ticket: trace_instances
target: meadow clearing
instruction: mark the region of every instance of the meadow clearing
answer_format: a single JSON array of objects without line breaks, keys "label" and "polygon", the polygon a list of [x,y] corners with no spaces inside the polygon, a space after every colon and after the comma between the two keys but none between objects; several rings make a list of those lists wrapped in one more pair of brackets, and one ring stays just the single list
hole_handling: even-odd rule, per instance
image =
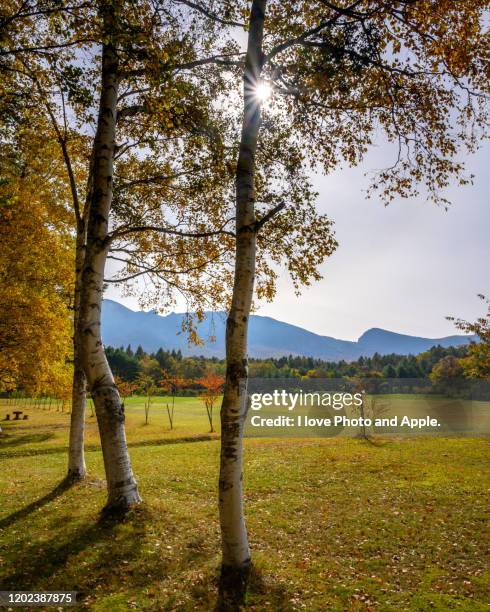
[{"label": "meadow clearing", "polygon": [[[383,438],[373,442],[345,437],[311,438],[250,438],[245,441],[245,487],[246,513],[255,563],[246,607],[251,610],[466,610],[470,612],[489,610],[490,592],[489,550],[490,444],[489,438]],[[69,413],[23,405],[19,408],[29,415],[28,421],[1,421],[0,463],[0,581],[2,590],[77,590],[81,607],[93,610],[212,610],[215,605],[220,553],[217,507],[218,434],[210,434],[204,405],[196,398],[176,398],[174,428],[171,432],[165,406],[171,398],[155,398],[145,425],[144,398],[126,399],[127,433],[132,461],[144,502],[121,523],[103,522],[98,517],[105,500],[104,474],[95,418],[88,409],[86,435],[88,476],[84,482],[67,488],[63,483],[66,468]],[[0,400],[0,418],[13,409]]]}]

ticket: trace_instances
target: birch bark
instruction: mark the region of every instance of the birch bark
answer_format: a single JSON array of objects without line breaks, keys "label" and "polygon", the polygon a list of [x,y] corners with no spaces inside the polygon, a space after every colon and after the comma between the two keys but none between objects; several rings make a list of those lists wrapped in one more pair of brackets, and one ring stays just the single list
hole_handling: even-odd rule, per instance
[{"label": "birch bark", "polygon": [[83,479],[86,474],[86,467],[84,453],[85,416],[86,404],[86,379],[82,364],[80,350],[79,323],[81,279],[85,250],[85,232],[83,227],[87,225],[82,221],[77,225],[75,286],[74,297],[74,334],[73,338],[74,360],[74,366],[72,390],[72,408],[70,420],[70,428],[68,462],[68,479],[74,481]]},{"label": "birch bark", "polygon": [[256,224],[254,194],[255,158],[261,121],[261,109],[256,90],[262,72],[264,23],[267,0],[253,0],[250,14],[248,44],[243,81],[244,91],[243,95],[244,111],[236,174],[236,251],[234,285],[231,305],[227,320],[226,335],[226,352],[227,366],[221,414],[221,445],[219,491],[219,503],[222,544],[222,561],[219,606],[222,610],[237,610],[243,602],[251,561],[243,508],[242,480],[243,476],[243,427],[247,412],[247,332],[254,288],[256,252]]},{"label": "birch bark", "polygon": [[78,326],[82,364],[95,407],[99,429],[108,490],[108,498],[105,511],[124,511],[140,501],[136,482],[132,470],[126,442],[124,408],[107,361],[101,338],[101,316],[104,270],[109,246],[108,231],[113,192],[113,169],[117,112],[119,62],[116,47],[118,2],[103,2],[99,6],[105,32],[102,54],[102,79],[97,129],[93,147],[91,188],[88,197],[88,217],[86,249],[82,272],[80,299],[80,313]]}]

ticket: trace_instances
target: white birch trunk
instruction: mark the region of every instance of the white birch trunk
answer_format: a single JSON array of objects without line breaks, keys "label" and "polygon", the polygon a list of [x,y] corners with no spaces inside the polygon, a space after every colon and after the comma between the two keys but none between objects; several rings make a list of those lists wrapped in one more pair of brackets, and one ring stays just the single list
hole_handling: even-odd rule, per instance
[{"label": "white birch trunk", "polygon": [[113,192],[113,166],[115,147],[115,133],[117,114],[118,80],[118,59],[113,41],[117,34],[117,2],[101,2],[100,9],[106,32],[102,53],[102,81],[97,130],[93,146],[91,191],[87,202],[89,207],[85,258],[82,275],[79,329],[82,363],[93,400],[100,434],[108,492],[106,511],[123,512],[140,501],[136,482],[132,470],[126,442],[124,409],[105,355],[101,335],[101,314],[104,271],[109,244],[108,235],[109,217]]},{"label": "white birch trunk", "polygon": [[68,459],[68,480],[75,481],[83,479],[86,474],[86,467],[84,453],[84,443],[86,396],[86,377],[81,363],[79,329],[80,298],[81,280],[85,249],[85,231],[86,223],[84,219],[77,225],[76,258],[74,308],[74,334],[73,338],[74,358],[74,366],[72,390],[72,409],[71,414]]},{"label": "white birch trunk", "polygon": [[68,479],[72,481],[82,480],[86,474],[86,468],[84,452],[85,412],[86,402],[86,380],[84,372],[80,365],[80,358],[75,353],[74,360],[74,368],[72,390],[72,408],[70,420],[69,450],[68,453]]},{"label": "white birch trunk", "polygon": [[221,414],[221,447],[219,489],[219,503],[222,544],[222,564],[219,606],[221,610],[237,610],[243,602],[251,561],[243,508],[242,480],[243,476],[243,427],[247,412],[247,333],[254,288],[256,253],[256,223],[254,201],[254,187],[255,157],[261,120],[260,102],[256,94],[256,88],[261,75],[263,58],[262,46],[264,21],[267,0],[254,0],[251,8],[247,54],[244,75],[244,113],[236,176],[236,249],[235,272],[232,302],[227,321],[226,338],[226,352],[227,366]]}]

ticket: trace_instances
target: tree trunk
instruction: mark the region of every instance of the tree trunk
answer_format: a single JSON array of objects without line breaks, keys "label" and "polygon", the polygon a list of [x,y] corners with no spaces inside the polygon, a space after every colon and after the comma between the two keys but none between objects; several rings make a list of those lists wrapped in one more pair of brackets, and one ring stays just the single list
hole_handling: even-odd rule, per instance
[{"label": "tree trunk", "polygon": [[265,12],[267,0],[253,0],[249,23],[248,45],[244,75],[244,112],[236,175],[236,252],[233,294],[226,329],[226,354],[227,366],[221,414],[221,447],[219,489],[219,503],[222,544],[222,561],[219,603],[220,610],[236,610],[243,604],[251,560],[243,509],[242,483],[243,473],[243,427],[247,412],[247,333],[254,288],[256,251],[256,222],[254,204],[254,188],[255,156],[261,120],[260,102],[256,94],[256,88],[261,75],[263,60],[262,44]]},{"label": "tree trunk", "polygon": [[102,78],[97,130],[93,145],[91,190],[86,201],[89,207],[85,259],[83,267],[80,300],[79,334],[82,362],[89,390],[93,399],[100,434],[108,491],[108,500],[104,510],[114,512],[123,512],[140,501],[136,482],[133,475],[126,442],[124,408],[107,361],[101,338],[101,314],[104,271],[109,244],[108,227],[113,191],[113,169],[118,89],[118,58],[115,44],[118,28],[117,19],[118,9],[117,2],[106,2],[102,1],[99,8],[105,31],[102,53]]},{"label": "tree trunk", "polygon": [[[83,479],[86,474],[86,468],[84,454],[84,441],[86,398],[86,379],[81,360],[80,350],[79,325],[81,280],[85,251],[85,234],[86,220],[84,219],[77,224],[75,285],[74,298],[74,333],[73,338],[74,360],[74,367],[72,389],[72,406],[70,426],[68,473],[68,479],[74,481]],[[88,211],[88,202],[84,210]]]},{"label": "tree trunk", "polygon": [[84,478],[86,474],[86,467],[84,455],[84,441],[85,419],[86,397],[86,379],[83,369],[81,368],[79,356],[75,352],[74,363],[74,368],[72,390],[72,407],[70,425],[68,475],[68,479],[74,481],[80,480]]},{"label": "tree trunk", "polygon": [[[36,84],[50,118],[60,146],[69,180],[76,223],[75,280],[74,287],[73,355],[74,368],[72,386],[72,404],[70,428],[68,470],[67,479],[74,481],[83,479],[86,473],[86,469],[84,457],[84,433],[86,402],[86,380],[81,361],[79,332],[78,328],[80,305],[81,276],[84,262],[88,207],[87,201],[82,215],[80,210],[77,184],[67,144],[67,135],[60,130],[55,115],[39,81],[35,79]],[[91,160],[87,192],[91,189],[90,184],[92,173],[92,158]]]},{"label": "tree trunk", "polygon": [[206,405],[206,408],[208,419],[210,426],[210,433],[214,433],[213,420],[213,405],[209,405],[211,406]]}]

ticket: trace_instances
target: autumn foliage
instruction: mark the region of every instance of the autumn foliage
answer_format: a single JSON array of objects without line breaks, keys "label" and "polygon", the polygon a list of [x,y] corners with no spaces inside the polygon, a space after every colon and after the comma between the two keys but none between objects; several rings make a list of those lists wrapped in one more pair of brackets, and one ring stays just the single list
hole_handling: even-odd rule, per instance
[{"label": "autumn foliage", "polygon": [[[30,394],[46,393],[52,396],[64,397],[71,385],[71,353],[70,307],[72,292],[73,241],[69,231],[69,220],[63,204],[66,184],[54,144],[41,138],[25,125],[14,148],[4,144],[1,150],[0,213],[0,391],[22,390]],[[40,159],[41,149],[43,158],[50,163],[45,163]]]},{"label": "autumn foliage", "polygon": [[479,342],[471,343],[468,349],[468,355],[459,361],[466,376],[477,379],[490,380],[490,300],[483,295],[478,296],[487,306],[487,312],[472,323],[461,319],[455,319],[449,316],[449,319],[454,321],[457,328],[467,333],[475,334],[478,338]]},{"label": "autumn foliage", "polygon": [[213,372],[209,372],[204,376],[196,381],[201,385],[204,389],[200,396],[201,401],[204,403],[210,425],[210,431],[214,432],[213,419],[213,409],[218,398],[221,394],[225,380],[225,378]]}]

